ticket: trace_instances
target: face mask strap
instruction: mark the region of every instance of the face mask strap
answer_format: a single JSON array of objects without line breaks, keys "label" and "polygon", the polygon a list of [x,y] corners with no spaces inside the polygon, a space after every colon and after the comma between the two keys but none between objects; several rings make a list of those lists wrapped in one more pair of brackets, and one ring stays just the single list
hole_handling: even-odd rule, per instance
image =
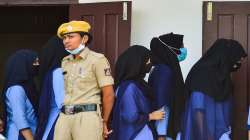
[{"label": "face mask strap", "polygon": [[177,49],[168,45],[159,38],[158,39],[159,41],[168,48],[169,48],[171,52],[172,52],[176,55],[178,56],[178,54],[171,49],[180,50],[178,49]]}]

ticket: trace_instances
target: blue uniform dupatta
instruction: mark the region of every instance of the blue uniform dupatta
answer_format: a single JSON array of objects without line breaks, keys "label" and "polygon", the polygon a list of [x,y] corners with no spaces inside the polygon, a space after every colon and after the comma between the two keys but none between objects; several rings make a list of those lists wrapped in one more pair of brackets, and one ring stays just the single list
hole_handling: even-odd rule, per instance
[{"label": "blue uniform dupatta", "polygon": [[[153,135],[154,133],[154,128],[152,128],[148,117],[150,112],[152,111],[150,103],[148,99],[143,94],[143,93],[145,89],[137,82],[133,81],[129,80],[131,81],[125,81],[120,84],[117,89],[115,106],[113,111],[113,115],[112,126],[113,132],[111,135],[110,140],[133,140],[138,134],[145,126],[146,125],[148,125],[152,132]],[[126,109],[122,108],[121,103],[126,103]],[[126,110],[130,112],[125,112]],[[123,112],[120,111],[123,110]]]},{"label": "blue uniform dupatta", "polygon": [[[42,88],[39,103],[38,116],[38,126],[36,131],[35,140],[41,140],[45,131],[49,116],[50,112],[51,100],[52,99],[54,95],[53,84],[53,71],[55,68],[51,70],[50,70],[47,74],[44,79],[44,83]],[[55,125],[56,121],[55,121],[52,129],[51,129],[48,137],[47,140],[53,140],[54,125]]]}]

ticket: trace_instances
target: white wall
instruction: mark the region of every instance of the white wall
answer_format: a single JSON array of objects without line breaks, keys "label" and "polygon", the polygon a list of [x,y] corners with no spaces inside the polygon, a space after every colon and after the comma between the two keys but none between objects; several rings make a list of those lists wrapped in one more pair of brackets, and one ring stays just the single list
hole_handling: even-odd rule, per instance
[{"label": "white wall", "polygon": [[138,0],[134,0],[132,6],[133,4],[132,10],[133,8],[132,17],[132,33],[131,44],[141,44],[149,47],[150,42],[152,37],[156,37],[162,34],[166,34],[167,33],[172,32],[184,35],[184,44],[188,50],[188,56],[186,60],[180,63],[181,65],[184,77],[186,77],[187,74],[192,65],[196,62],[201,55],[202,47],[201,48],[202,34],[202,19],[201,21],[202,13],[202,2],[197,0]]},{"label": "white wall", "polygon": [[[149,47],[150,42],[152,38],[166,33],[172,32],[184,35],[184,44],[188,49],[188,55],[187,59],[183,62],[181,62],[182,71],[185,78],[192,65],[202,56],[202,0],[132,0],[132,24],[131,41],[131,45],[136,44],[145,45],[143,46]],[[120,1],[118,0],[79,0],[80,3],[96,2],[113,1]],[[232,0],[226,0],[229,1],[234,1]]]}]

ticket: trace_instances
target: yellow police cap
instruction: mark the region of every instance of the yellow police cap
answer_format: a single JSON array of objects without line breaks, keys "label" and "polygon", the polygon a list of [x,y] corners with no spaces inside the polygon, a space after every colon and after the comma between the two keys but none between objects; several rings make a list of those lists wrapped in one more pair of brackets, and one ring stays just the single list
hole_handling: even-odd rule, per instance
[{"label": "yellow police cap", "polygon": [[64,23],[58,28],[57,32],[57,36],[60,38],[62,38],[64,34],[75,32],[86,32],[88,33],[91,27],[92,26],[88,25],[90,24],[84,21],[69,21],[71,22]]}]

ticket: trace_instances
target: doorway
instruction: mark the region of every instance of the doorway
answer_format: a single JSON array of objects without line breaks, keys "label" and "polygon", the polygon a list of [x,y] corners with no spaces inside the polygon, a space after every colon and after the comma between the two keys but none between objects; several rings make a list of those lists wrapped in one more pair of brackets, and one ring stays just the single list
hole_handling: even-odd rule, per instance
[{"label": "doorway", "polygon": [[64,22],[68,22],[68,6],[56,6],[58,7],[52,6],[0,6],[0,15],[1,19],[0,26],[0,43],[1,41],[0,50],[0,74],[1,72],[0,79],[0,87],[2,90],[3,80],[3,76],[4,66],[7,59],[11,54],[18,50],[23,49],[30,49],[39,52],[44,44],[48,41],[47,40],[55,34],[59,25]]}]

